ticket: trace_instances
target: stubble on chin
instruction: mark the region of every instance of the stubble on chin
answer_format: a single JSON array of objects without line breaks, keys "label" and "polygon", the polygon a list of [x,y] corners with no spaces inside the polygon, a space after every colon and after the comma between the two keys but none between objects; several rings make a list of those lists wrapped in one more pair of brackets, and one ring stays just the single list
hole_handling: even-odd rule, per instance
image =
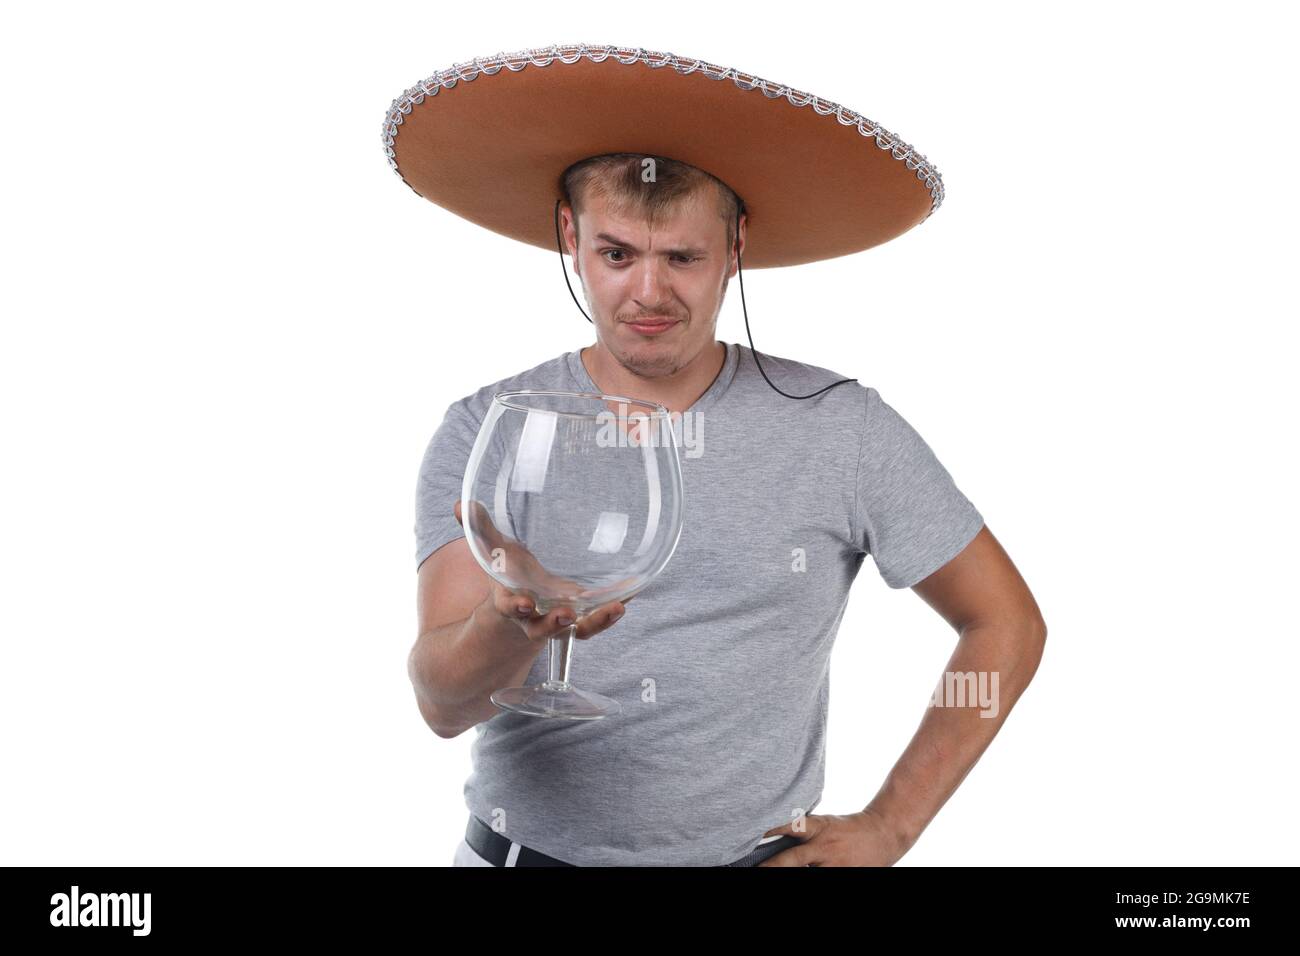
[{"label": "stubble on chin", "polygon": [[620,362],[626,370],[644,378],[655,378],[669,376],[677,373],[684,365],[677,354],[662,354],[658,355],[646,354],[635,348],[617,356]]}]

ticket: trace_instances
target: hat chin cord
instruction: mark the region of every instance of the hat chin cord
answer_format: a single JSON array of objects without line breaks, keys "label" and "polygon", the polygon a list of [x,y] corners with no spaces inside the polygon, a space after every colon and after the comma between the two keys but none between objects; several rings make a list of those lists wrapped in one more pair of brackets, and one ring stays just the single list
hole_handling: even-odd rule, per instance
[{"label": "hat chin cord", "polygon": [[[736,251],[738,272],[742,303],[742,311],[744,316],[747,334],[756,365],[760,373],[771,388],[787,398],[802,400],[816,396],[834,387],[850,382],[856,382],[856,378],[841,379],[807,395],[792,395],[783,391],[772,383],[762,368],[757,351],[754,347],[749,325],[743,285],[743,268],[738,247]],[[562,272],[567,286],[576,305],[588,322],[594,324],[578,301],[570,283],[564,263],[564,252],[560,232],[558,214],[561,200],[556,199],[554,218],[557,247],[560,256]]]}]

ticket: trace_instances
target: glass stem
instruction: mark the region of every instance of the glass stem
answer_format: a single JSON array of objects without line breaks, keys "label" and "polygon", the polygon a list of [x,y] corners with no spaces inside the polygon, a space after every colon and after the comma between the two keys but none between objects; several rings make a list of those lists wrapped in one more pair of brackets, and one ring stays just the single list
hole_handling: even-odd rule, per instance
[{"label": "glass stem", "polygon": [[572,644],[576,634],[576,622],[568,627],[563,635],[549,639],[549,678],[543,685],[548,691],[566,691],[572,689],[568,681],[572,651]]}]

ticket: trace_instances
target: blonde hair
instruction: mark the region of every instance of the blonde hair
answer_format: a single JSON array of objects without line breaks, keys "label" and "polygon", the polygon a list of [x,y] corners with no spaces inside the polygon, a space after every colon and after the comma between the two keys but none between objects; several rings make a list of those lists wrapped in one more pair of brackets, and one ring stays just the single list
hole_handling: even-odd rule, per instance
[{"label": "blonde hair", "polygon": [[[739,218],[745,211],[744,201],[725,183],[697,167],[665,157],[635,153],[612,153],[587,158],[569,166],[561,176],[561,186],[565,199],[573,209],[575,236],[577,232],[577,218],[585,201],[594,196],[602,197],[616,215],[637,217],[653,226],[661,222],[666,215],[684,203],[703,198],[706,191],[712,191],[719,216],[725,224],[729,253],[735,244]],[[653,160],[654,180],[646,182],[641,173],[646,160]]]}]

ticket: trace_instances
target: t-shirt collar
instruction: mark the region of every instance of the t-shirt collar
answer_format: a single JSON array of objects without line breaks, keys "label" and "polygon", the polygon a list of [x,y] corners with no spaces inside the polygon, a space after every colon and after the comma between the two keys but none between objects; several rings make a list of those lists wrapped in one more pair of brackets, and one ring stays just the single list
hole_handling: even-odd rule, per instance
[{"label": "t-shirt collar", "polygon": [[[739,357],[739,345],[735,343],[724,343],[727,351],[723,366],[711,385],[686,411],[698,412],[716,402],[729,386],[735,375]],[[570,373],[582,391],[601,392],[591,378],[581,358],[581,347],[567,353],[565,357]],[[635,395],[629,395],[628,398],[639,398]]]}]

